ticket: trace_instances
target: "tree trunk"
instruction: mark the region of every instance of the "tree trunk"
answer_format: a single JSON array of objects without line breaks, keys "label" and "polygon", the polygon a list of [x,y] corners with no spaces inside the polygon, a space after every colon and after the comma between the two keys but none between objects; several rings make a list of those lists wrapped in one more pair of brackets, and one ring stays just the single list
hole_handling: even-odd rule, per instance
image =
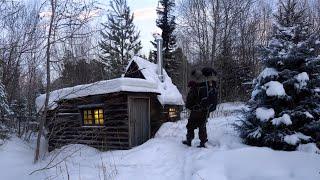
[{"label": "tree trunk", "polygon": [[53,23],[55,15],[56,0],[50,0],[51,10],[50,22],[49,27],[47,40],[46,55],[46,83],[47,81],[46,90],[46,95],[44,108],[42,116],[40,120],[39,126],[39,130],[37,138],[37,142],[35,152],[34,163],[35,163],[39,160],[40,150],[41,137],[43,132],[44,125],[46,118],[48,110],[48,106],[50,94],[50,57],[51,37],[53,29]]}]

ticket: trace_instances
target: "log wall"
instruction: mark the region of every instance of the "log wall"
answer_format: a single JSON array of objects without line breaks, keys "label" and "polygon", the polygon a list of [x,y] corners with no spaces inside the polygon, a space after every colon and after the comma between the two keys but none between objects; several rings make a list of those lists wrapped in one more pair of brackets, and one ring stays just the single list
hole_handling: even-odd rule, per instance
[{"label": "log wall", "polygon": [[[146,96],[150,98],[150,114],[151,136],[153,136],[164,122],[175,121],[168,119],[168,106],[163,107],[157,100],[157,94],[153,93],[135,93],[121,92],[111,94],[99,95],[69,100],[64,100],[63,102],[59,102],[58,107],[47,116],[46,127],[48,131],[47,136],[50,151],[68,144],[85,144],[101,150],[126,149],[130,148],[129,140],[130,136],[129,131],[128,96]],[[103,108],[104,112],[104,126],[84,126],[83,123],[82,113],[81,109],[91,108],[98,107]]]},{"label": "log wall", "polygon": [[[56,110],[48,117],[46,126],[48,130],[49,151],[68,144],[85,144],[101,150],[118,149],[129,149],[128,113],[127,95],[125,94],[118,93],[116,94],[96,96],[61,102]],[[79,108],[79,106],[85,108],[86,104],[92,106],[99,105],[101,108],[101,103],[104,110],[104,126],[83,126],[82,112]]]}]

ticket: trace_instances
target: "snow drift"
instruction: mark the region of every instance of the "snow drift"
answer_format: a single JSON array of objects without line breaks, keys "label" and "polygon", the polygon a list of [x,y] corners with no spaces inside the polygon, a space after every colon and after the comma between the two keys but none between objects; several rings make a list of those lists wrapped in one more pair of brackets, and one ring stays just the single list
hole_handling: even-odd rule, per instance
[{"label": "snow drift", "polygon": [[[1,179],[20,180],[56,179],[61,180],[73,179],[92,180],[100,179],[123,180],[208,180],[214,179],[219,180],[320,180],[320,155],[313,153],[319,151],[314,144],[309,144],[299,147],[299,151],[291,152],[279,151],[275,151],[269,148],[252,147],[242,144],[232,125],[240,114],[233,114],[229,116],[216,116],[210,119],[207,124],[208,136],[208,148],[200,149],[195,147],[199,142],[197,136],[193,143],[193,147],[188,147],[181,144],[181,140],[185,138],[186,130],[185,126],[187,122],[186,120],[165,123],[157,133],[155,138],[151,139],[142,145],[130,150],[120,151],[101,152],[93,148],[82,145],[69,145],[45,155],[41,162],[35,165],[32,164],[33,154],[33,147],[17,138],[13,138],[3,146],[0,146],[0,171]],[[220,115],[230,107],[236,111],[237,107],[226,104],[218,106],[221,113],[215,113]],[[28,175],[33,171],[44,167],[48,168]]]}]

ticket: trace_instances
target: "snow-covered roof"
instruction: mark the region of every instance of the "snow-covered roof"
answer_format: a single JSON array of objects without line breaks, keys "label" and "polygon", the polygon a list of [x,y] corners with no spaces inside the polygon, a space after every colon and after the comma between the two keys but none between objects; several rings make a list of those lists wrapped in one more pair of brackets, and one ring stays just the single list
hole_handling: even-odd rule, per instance
[{"label": "snow-covered roof", "polygon": [[[72,87],[66,88],[61,89],[50,92],[49,103],[49,109],[55,109],[57,106],[57,102],[64,99],[70,99],[88,96],[93,95],[104,94],[123,91],[126,92],[143,92],[160,93],[157,84],[151,81],[143,79],[133,78],[118,78],[116,79],[108,80],[95,82],[90,84],[80,85]],[[45,93],[36,98],[36,102],[37,112],[41,111],[44,106],[45,100]]]},{"label": "snow-covered roof", "polygon": [[[127,70],[133,61],[138,65],[141,72],[146,79],[134,78],[127,78],[123,77],[115,79],[95,82],[95,83],[80,85],[61,89],[50,92],[49,103],[49,109],[53,109],[57,107],[57,102],[66,99],[70,99],[94,95],[104,94],[123,91],[126,92],[148,92],[161,94],[157,96],[159,102],[163,105],[183,105],[184,103],[182,96],[177,87],[173,84],[171,79],[168,75],[165,70],[163,70],[164,76],[164,82],[161,82],[158,77],[157,70],[157,65],[139,57],[135,57],[128,63]],[[41,111],[44,106],[45,100],[45,93],[36,98],[36,102],[37,112]]]},{"label": "snow-covered roof", "polygon": [[158,95],[158,99],[161,104],[164,105],[184,105],[184,102],[181,94],[175,85],[173,84],[171,79],[166,72],[164,68],[163,70],[164,82],[161,82],[158,76],[157,71],[158,66],[155,64],[149,61],[139,57],[135,56],[129,63],[126,69],[127,70],[128,70],[132,63],[133,62],[134,62],[138,65],[139,69],[143,75],[146,79],[147,80],[157,84],[157,88],[160,93],[160,95]]}]

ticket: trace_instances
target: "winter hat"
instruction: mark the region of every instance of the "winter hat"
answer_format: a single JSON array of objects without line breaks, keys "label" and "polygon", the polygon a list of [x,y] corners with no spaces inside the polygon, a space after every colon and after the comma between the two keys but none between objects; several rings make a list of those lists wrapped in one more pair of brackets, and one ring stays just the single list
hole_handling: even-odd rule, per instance
[{"label": "winter hat", "polygon": [[201,70],[201,71],[204,77],[208,80],[217,81],[217,73],[214,69],[209,67],[206,67]]},{"label": "winter hat", "polygon": [[217,75],[217,73],[214,69],[209,67],[206,67],[201,70],[202,74],[206,77],[215,76]]},{"label": "winter hat", "polygon": [[191,71],[191,75],[193,79],[198,81],[202,79],[203,77],[203,75],[201,71],[196,69],[195,69]]}]

